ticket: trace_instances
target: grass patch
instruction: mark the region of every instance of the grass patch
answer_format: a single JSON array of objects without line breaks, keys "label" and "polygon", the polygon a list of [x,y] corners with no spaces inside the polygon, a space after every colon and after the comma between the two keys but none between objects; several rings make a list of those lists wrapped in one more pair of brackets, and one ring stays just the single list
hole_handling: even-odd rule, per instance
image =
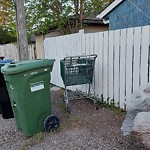
[{"label": "grass patch", "polygon": [[63,112],[65,116],[63,117],[69,118],[70,116],[70,115],[67,111],[67,109],[65,103],[60,103],[58,106],[61,111],[62,109],[62,113]]},{"label": "grass patch", "polygon": [[112,111],[114,115],[118,115],[123,113],[124,115],[126,112],[127,111],[119,107],[119,103],[117,104],[115,104],[115,100],[113,99],[109,99],[109,97],[106,101],[103,96],[102,94],[100,101],[99,99],[99,105],[102,107],[108,108],[108,109],[112,110]]},{"label": "grass patch", "polygon": [[42,141],[43,141],[47,134],[46,132],[40,132],[36,134],[31,137],[26,139],[26,140],[21,147],[16,150],[26,150],[35,145],[41,142]]},{"label": "grass patch", "polygon": [[77,121],[78,122],[79,121],[79,117],[77,115],[72,112],[71,113],[70,115],[67,111],[67,109],[64,103],[60,103],[58,106],[60,110],[61,109],[62,110],[64,114],[63,114],[65,118],[70,119],[70,121]]},{"label": "grass patch", "polygon": [[114,115],[118,115],[123,113],[124,115],[126,112],[126,110],[119,108],[119,103],[116,104],[114,99],[109,99],[111,98],[104,99],[103,95],[102,94],[100,98],[95,97],[94,100],[95,98],[98,102],[98,106],[101,107],[110,109],[113,113]]},{"label": "grass patch", "polygon": [[113,115],[116,115],[114,116],[119,115],[126,114],[126,111],[122,109],[121,109],[118,107],[114,107],[116,106],[112,107],[110,107],[108,108],[112,111]]}]

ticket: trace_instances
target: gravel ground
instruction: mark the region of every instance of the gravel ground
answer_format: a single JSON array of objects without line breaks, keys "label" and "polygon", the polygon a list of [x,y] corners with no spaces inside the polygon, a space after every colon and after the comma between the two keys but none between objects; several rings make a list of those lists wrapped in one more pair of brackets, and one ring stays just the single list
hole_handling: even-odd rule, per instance
[{"label": "gravel ground", "polygon": [[29,138],[25,138],[21,131],[16,130],[15,120],[13,119],[4,120],[0,114],[0,149],[3,150],[62,150],[131,150],[135,149],[123,138],[121,131],[120,132],[121,125],[125,115],[117,110],[108,108],[101,107],[97,110],[94,109],[93,104],[89,101],[84,99],[80,100],[70,101],[71,107],[71,114],[68,114],[66,111],[62,100],[63,90],[58,90],[56,91],[52,91],[52,108],[53,114],[59,117],[61,122],[61,125],[58,131],[51,133],[39,133]]}]

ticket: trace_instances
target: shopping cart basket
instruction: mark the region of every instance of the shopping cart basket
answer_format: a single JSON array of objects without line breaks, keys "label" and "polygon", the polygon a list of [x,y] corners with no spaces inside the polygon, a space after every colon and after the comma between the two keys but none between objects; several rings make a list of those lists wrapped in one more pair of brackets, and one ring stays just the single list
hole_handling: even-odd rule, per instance
[{"label": "shopping cart basket", "polygon": [[[95,108],[97,109],[97,102],[95,98],[94,100],[95,94],[95,87],[93,90],[94,95],[91,94],[91,86],[93,82],[95,83],[94,73],[94,70],[95,62],[97,55],[95,54],[90,55],[74,56],[66,57],[62,60],[60,62],[61,75],[63,82],[65,86],[64,97],[64,101],[66,104],[67,111],[70,113],[69,102],[69,100],[85,98],[89,98],[93,100]],[[88,91],[87,93],[79,92],[78,90],[75,92],[71,92],[76,94],[73,95],[68,93],[67,86],[80,85],[82,84],[88,84]]]}]

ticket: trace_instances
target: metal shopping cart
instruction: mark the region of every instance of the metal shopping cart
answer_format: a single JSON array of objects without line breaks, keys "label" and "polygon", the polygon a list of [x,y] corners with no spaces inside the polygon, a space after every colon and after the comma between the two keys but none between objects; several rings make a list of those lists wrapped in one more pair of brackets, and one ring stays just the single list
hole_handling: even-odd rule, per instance
[{"label": "metal shopping cart", "polygon": [[[95,62],[97,55],[95,54],[91,54],[93,55],[88,55],[74,56],[66,57],[62,60],[60,62],[61,76],[65,86],[64,97],[64,101],[66,104],[67,111],[70,113],[69,100],[85,98],[88,98],[94,101],[94,105],[96,109],[98,108],[97,104],[97,100],[95,98],[95,85],[93,89],[93,94],[91,94],[91,88],[92,83],[95,84],[94,70]],[[78,90],[77,90],[74,92],[67,90],[67,86],[80,85],[82,84],[88,84],[88,88],[87,92],[82,92]]]}]

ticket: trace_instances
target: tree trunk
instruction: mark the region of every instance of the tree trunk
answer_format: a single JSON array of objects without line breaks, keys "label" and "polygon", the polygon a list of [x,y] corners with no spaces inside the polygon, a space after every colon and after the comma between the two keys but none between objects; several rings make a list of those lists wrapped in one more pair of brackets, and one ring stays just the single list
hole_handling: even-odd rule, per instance
[{"label": "tree trunk", "polygon": [[75,12],[75,28],[76,32],[78,32],[79,22],[79,0],[74,0]]},{"label": "tree trunk", "polygon": [[84,9],[84,0],[80,0],[80,17],[81,29],[82,27],[82,23],[84,16],[83,17]]},{"label": "tree trunk", "polygon": [[115,0],[109,0],[109,3],[111,3]]},{"label": "tree trunk", "polygon": [[63,28],[61,22],[60,13],[61,15],[61,8],[62,10],[61,5],[59,1],[60,0],[55,0],[55,4],[54,2],[55,6],[56,16],[58,24],[58,28],[60,35],[63,35],[64,33]]},{"label": "tree trunk", "polygon": [[15,0],[16,14],[16,25],[17,31],[18,41],[19,57],[20,60],[29,60],[28,44],[27,37],[26,26],[25,17],[24,4],[24,0]]}]

